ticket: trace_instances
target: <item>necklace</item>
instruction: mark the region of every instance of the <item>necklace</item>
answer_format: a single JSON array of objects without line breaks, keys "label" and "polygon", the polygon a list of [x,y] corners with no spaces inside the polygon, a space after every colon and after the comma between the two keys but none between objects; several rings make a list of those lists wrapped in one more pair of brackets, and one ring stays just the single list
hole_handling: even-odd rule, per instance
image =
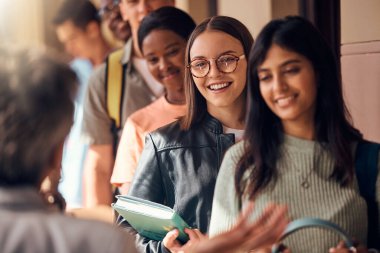
[{"label": "necklace", "polygon": [[304,189],[308,189],[309,188],[311,184],[309,180],[309,178],[311,175],[315,170],[315,169],[317,165],[318,167],[321,154],[321,152],[320,148],[318,148],[317,149],[316,144],[314,144],[313,151],[313,160],[312,167],[307,173],[304,177],[301,172],[301,176],[302,180],[301,181],[301,185]]},{"label": "necklace", "polygon": [[308,189],[310,186],[310,184],[308,178],[311,174],[313,171],[313,169],[311,169],[307,176],[303,177],[302,176],[302,181],[301,185],[304,189]]}]

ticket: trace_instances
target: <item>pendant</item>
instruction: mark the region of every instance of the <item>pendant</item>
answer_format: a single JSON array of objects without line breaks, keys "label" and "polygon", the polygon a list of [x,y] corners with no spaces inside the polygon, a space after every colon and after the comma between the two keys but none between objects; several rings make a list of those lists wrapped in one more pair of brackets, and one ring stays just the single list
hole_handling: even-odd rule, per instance
[{"label": "pendant", "polygon": [[310,185],[308,181],[303,181],[301,184],[301,185],[303,188],[307,189],[311,186]]}]

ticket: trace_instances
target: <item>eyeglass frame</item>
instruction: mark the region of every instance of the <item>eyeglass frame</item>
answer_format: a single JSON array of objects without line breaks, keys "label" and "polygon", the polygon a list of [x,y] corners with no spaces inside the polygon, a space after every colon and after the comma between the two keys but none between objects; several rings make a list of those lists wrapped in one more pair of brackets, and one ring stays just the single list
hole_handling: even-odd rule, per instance
[{"label": "eyeglass frame", "polygon": [[116,10],[115,8],[119,8],[119,5],[120,1],[118,0],[113,0],[112,3],[113,4],[106,5],[102,7],[98,10],[98,16],[103,19],[106,19],[112,12]]},{"label": "eyeglass frame", "polygon": [[[238,56],[228,53],[227,54],[223,54],[217,57],[218,58],[204,59],[195,59],[190,62],[186,67],[190,69],[189,70],[192,76],[196,78],[202,78],[206,77],[209,73],[211,69],[211,60],[214,60],[216,67],[220,73],[227,74],[232,73],[237,69],[238,63],[240,60],[245,58],[245,54],[243,53],[242,55]],[[235,68],[232,71],[228,72],[227,72],[220,70],[218,65],[217,62],[218,59],[224,56],[232,56],[235,58],[236,64]],[[206,61],[208,65],[208,69],[207,73],[203,76],[195,76],[191,70],[192,65],[191,65],[194,61],[198,61],[196,60],[202,60]]]}]

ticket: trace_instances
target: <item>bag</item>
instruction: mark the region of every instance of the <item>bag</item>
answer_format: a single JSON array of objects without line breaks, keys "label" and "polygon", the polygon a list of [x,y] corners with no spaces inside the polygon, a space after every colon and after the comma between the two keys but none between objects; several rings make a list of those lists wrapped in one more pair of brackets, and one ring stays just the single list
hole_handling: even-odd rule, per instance
[{"label": "bag", "polygon": [[378,237],[380,231],[378,226],[379,222],[379,212],[376,200],[376,182],[378,174],[378,158],[380,150],[380,144],[364,140],[359,142],[356,150],[355,161],[355,171],[357,178],[358,183],[361,196],[365,199],[367,204],[368,222],[368,229],[367,248],[373,248],[380,249],[380,238],[376,238]]},{"label": "bag", "polygon": [[[289,223],[281,238],[281,240],[285,238],[295,232],[299,230],[311,227],[319,227],[332,230],[334,232],[338,233],[344,241],[347,248],[353,250],[355,250],[353,243],[350,237],[344,230],[334,223],[333,223],[329,221],[320,219],[312,218],[301,218],[303,219],[298,219],[293,221]],[[272,253],[279,253],[279,244],[275,244],[272,248]],[[352,251],[355,252],[357,251]]]}]

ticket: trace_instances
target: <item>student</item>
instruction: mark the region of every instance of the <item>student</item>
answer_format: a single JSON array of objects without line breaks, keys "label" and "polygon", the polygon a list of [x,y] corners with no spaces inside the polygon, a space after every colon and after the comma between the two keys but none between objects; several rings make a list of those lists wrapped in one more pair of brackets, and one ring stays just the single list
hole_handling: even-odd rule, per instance
[{"label": "student", "polygon": [[76,58],[81,58],[89,60],[93,66],[98,66],[103,62],[112,49],[102,34],[100,20],[96,7],[89,0],[65,0],[60,6],[53,19],[58,39],[64,46],[67,53]]},{"label": "student", "polygon": [[174,121],[186,113],[184,85],[184,73],[185,69],[184,60],[187,39],[196,26],[195,23],[190,16],[181,10],[174,7],[163,7],[145,17],[140,26],[138,35],[141,51],[147,61],[149,70],[155,79],[164,85],[165,90],[164,95],[148,106],[133,113],[127,120],[120,142],[111,181],[114,185],[118,186],[122,194],[127,194],[129,186],[132,180],[137,164],[139,158],[143,149],[145,137],[148,133]]},{"label": "student", "polygon": [[102,222],[76,219],[51,210],[40,194],[39,190],[42,180],[51,173],[60,172],[63,147],[65,139],[70,129],[73,120],[74,106],[74,99],[77,88],[77,81],[74,72],[65,64],[38,53],[34,50],[26,51],[15,51],[8,48],[0,48],[0,201],[0,240],[2,253],[25,252],[31,253],[50,252],[90,253],[95,252],[135,253],[132,237],[123,231]]},{"label": "student", "polygon": [[[162,95],[162,85],[154,80],[149,71],[146,62],[143,58],[137,44],[137,33],[141,20],[149,13],[164,6],[174,6],[175,0],[132,0],[121,0],[119,4],[120,10],[124,20],[129,22],[131,28],[132,36],[126,43],[122,54],[117,55],[116,64],[123,78],[118,79],[119,76],[115,77],[117,81],[123,82],[115,84],[108,80],[108,63],[100,66],[91,75],[87,92],[85,96],[83,123],[83,136],[87,141],[89,148],[85,163],[84,172],[84,199],[86,207],[91,207],[99,205],[110,205],[113,197],[110,181],[116,152],[116,148],[126,119],[134,112],[149,104],[157,98]],[[115,85],[121,88],[121,92],[109,98],[111,100],[115,100],[120,99],[119,125],[109,112],[107,93],[107,87]]]},{"label": "student", "polygon": [[[257,213],[269,202],[288,204],[290,218],[294,219],[305,217],[315,217],[328,220],[337,224],[362,243],[367,242],[367,219],[366,204],[358,190],[354,167],[354,153],[357,143],[363,139],[360,132],[353,127],[343,99],[341,81],[336,60],[333,53],[321,35],[311,23],[300,17],[289,17],[272,21],[263,28],[256,41],[250,54],[248,71],[249,85],[249,107],[244,141],[231,148],[225,156],[217,181],[214,198],[210,228],[210,234],[214,235],[231,227],[242,207],[249,200],[254,201]],[[324,230],[306,230],[302,233],[296,233],[284,242],[292,252],[349,252],[349,249],[328,249],[338,244],[339,237]],[[380,198],[380,184],[377,178],[377,200]]]},{"label": "student", "polygon": [[85,158],[87,154],[88,146],[81,137],[81,131],[83,120],[83,113],[84,95],[87,89],[88,80],[93,68],[101,64],[111,50],[101,32],[101,26],[96,7],[89,0],[65,0],[60,6],[53,19],[58,38],[65,47],[66,52],[74,58],[70,65],[77,75],[80,81],[80,84],[75,103],[74,123],[65,143],[62,165],[62,179],[59,186],[60,191],[67,202],[67,209],[83,207],[82,191],[83,191],[82,176]]},{"label": "student", "polygon": [[[253,38],[246,27],[236,19],[222,16],[218,16],[207,19],[197,26],[188,40],[185,59],[186,68],[185,73],[185,94],[188,107],[186,115],[181,119],[152,133],[147,136],[144,149],[140,158],[130,190],[130,195],[146,199],[166,205],[175,209],[179,214],[191,227],[199,229],[201,233],[206,233],[208,229],[215,183],[221,161],[226,150],[241,138],[243,132],[246,102],[246,77],[247,63],[246,58],[253,42]],[[139,236],[139,250],[143,252],[165,252],[174,250],[176,243],[177,232],[168,233],[165,243],[148,240]]]}]

